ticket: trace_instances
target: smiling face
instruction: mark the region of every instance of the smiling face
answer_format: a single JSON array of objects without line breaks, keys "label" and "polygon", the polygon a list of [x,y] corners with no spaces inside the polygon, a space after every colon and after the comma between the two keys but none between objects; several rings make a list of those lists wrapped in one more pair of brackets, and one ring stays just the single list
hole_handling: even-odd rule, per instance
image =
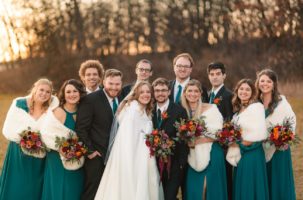
[{"label": "smiling face", "polygon": [[177,80],[182,82],[183,81],[190,77],[192,70],[192,68],[191,63],[189,59],[185,57],[179,57],[176,61],[174,66],[174,70]]},{"label": "smiling face", "polygon": [[274,83],[267,75],[263,75],[259,78],[258,87],[263,94],[265,94],[272,93],[274,88]]},{"label": "smiling face", "polygon": [[66,103],[68,104],[72,104],[73,105],[78,103],[80,99],[80,93],[73,85],[69,84],[67,84],[65,88],[64,94]]},{"label": "smiling face", "polygon": [[82,80],[84,84],[89,90],[94,91],[96,90],[100,83],[101,78],[100,77],[97,69],[95,68],[87,68],[85,71],[84,76]]},{"label": "smiling face", "polygon": [[122,80],[121,76],[109,76],[105,78],[103,82],[104,89],[106,92],[109,97],[114,98],[118,96],[121,90],[122,86]]},{"label": "smiling face", "polygon": [[144,84],[146,85],[142,85],[139,89],[139,93],[138,102],[143,105],[146,106],[151,100],[151,91],[149,87],[147,86],[149,85]]},{"label": "smiling face", "polygon": [[167,100],[170,94],[170,91],[168,87],[166,86],[168,85],[163,84],[159,84],[155,86],[154,85],[153,91],[154,89],[154,97],[158,103],[165,103]]},{"label": "smiling face", "polygon": [[241,102],[242,103],[248,103],[250,99],[252,96],[252,88],[246,83],[242,83],[239,88],[237,92],[237,95]]},{"label": "smiling face", "polygon": [[142,81],[147,80],[152,76],[152,72],[151,65],[148,63],[144,62],[140,62],[137,67],[136,70],[137,80]]},{"label": "smiling face", "polygon": [[46,102],[50,99],[51,95],[52,88],[47,84],[41,84],[37,86],[37,89],[34,94],[34,98],[35,102],[38,102],[42,104]]},{"label": "smiling face", "polygon": [[189,86],[188,86],[184,92],[185,97],[188,102],[191,103],[195,103],[199,102],[199,101],[201,98],[201,92],[199,88],[195,85],[191,85]]}]

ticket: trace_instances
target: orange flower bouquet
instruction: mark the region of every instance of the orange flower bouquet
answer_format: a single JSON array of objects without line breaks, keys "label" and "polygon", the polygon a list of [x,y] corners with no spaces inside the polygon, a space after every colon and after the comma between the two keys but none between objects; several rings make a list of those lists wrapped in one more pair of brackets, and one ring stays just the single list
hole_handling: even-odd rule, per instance
[{"label": "orange flower bouquet", "polygon": [[194,142],[196,138],[201,136],[207,133],[207,128],[206,130],[205,122],[202,117],[199,119],[191,119],[189,120],[181,119],[181,121],[175,123],[175,127],[177,128],[177,139],[183,141],[187,143]]},{"label": "orange flower bouquet", "polygon": [[56,145],[59,149],[59,152],[64,168],[70,170],[76,170],[83,166],[84,162],[84,156],[87,152],[87,148],[84,145],[78,138],[76,134],[72,133],[71,132],[67,138],[63,137],[56,137],[56,142],[55,140]]},{"label": "orange flower bouquet", "polygon": [[24,154],[38,158],[43,158],[47,155],[46,154],[47,149],[45,145],[42,141],[41,139],[41,135],[39,131],[32,131],[29,127],[28,129],[23,131],[20,134],[21,137],[20,144],[21,149]]},{"label": "orange flower bouquet", "polygon": [[146,135],[145,140],[145,142],[150,152],[150,156],[154,156],[158,159],[159,163],[160,175],[160,180],[162,180],[162,176],[165,166],[168,173],[170,175],[171,157],[173,154],[173,150],[175,147],[175,143],[174,139],[172,139],[163,131],[165,130],[158,130],[156,129],[152,131],[152,133]]},{"label": "orange flower bouquet", "polygon": [[292,120],[287,118],[288,119],[283,120],[283,122],[281,125],[279,124],[272,126],[268,129],[269,133],[269,136],[265,143],[266,146],[273,145],[275,145],[276,149],[282,151],[284,151],[288,149],[289,147],[290,146],[295,144],[299,142],[300,140],[298,136],[294,133],[291,127],[292,127]]}]

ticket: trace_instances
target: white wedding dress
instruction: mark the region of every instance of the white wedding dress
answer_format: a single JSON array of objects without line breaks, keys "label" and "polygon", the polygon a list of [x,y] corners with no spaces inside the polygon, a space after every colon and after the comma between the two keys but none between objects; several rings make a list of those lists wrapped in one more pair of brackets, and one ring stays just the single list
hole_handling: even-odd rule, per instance
[{"label": "white wedding dress", "polygon": [[145,144],[145,135],[152,131],[152,123],[144,110],[140,109],[139,103],[134,100],[128,105],[126,105],[118,116],[119,127],[106,166],[102,179],[95,197],[95,200],[157,200],[164,199],[163,195],[163,191],[159,181],[159,173],[156,165],[156,161],[154,157],[150,157],[148,148]]}]

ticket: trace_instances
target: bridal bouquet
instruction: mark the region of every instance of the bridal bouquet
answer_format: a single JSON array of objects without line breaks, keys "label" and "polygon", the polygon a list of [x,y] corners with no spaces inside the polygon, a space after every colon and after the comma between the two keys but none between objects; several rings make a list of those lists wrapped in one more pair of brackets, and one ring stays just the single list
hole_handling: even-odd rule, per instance
[{"label": "bridal bouquet", "polygon": [[67,138],[63,137],[56,137],[56,147],[59,148],[59,152],[64,168],[68,169],[69,170],[76,170],[83,166],[84,162],[84,156],[87,152],[87,149],[81,141],[80,141],[75,133],[70,132]]},{"label": "bridal bouquet", "polygon": [[29,127],[28,129],[21,132],[20,135],[21,136],[20,145],[21,149],[24,154],[32,156],[38,158],[43,158],[47,155],[46,154],[47,149],[45,145],[42,141],[41,139],[41,135],[39,131],[32,131]]},{"label": "bridal bouquet", "polygon": [[236,123],[230,122],[224,122],[222,130],[217,133],[216,135],[218,143],[222,145],[223,146],[227,146],[233,143],[241,141],[241,130],[240,125],[239,127]]},{"label": "bridal bouquet", "polygon": [[169,174],[170,173],[171,159],[171,155],[173,155],[173,150],[175,147],[175,141],[168,136],[164,131],[165,130],[158,130],[156,129],[152,131],[152,133],[146,135],[145,140],[145,142],[150,152],[150,156],[154,156],[159,159],[160,176],[160,180],[162,180],[162,176],[165,166],[168,173]]},{"label": "bridal bouquet", "polygon": [[177,139],[180,140],[181,140],[187,143],[194,142],[196,138],[201,136],[205,134],[207,131],[203,118],[199,118],[201,119],[191,119],[189,120],[181,119],[181,121],[175,123],[175,127],[177,128]]},{"label": "bridal bouquet", "polygon": [[271,145],[275,145],[276,149],[282,151],[287,150],[289,147],[290,146],[299,142],[300,140],[298,136],[294,134],[293,130],[291,129],[293,121],[291,119],[287,118],[285,119],[284,119],[282,124],[281,125],[279,124],[269,127],[268,132],[269,132],[269,136],[267,140],[265,141],[265,145],[267,146]]}]

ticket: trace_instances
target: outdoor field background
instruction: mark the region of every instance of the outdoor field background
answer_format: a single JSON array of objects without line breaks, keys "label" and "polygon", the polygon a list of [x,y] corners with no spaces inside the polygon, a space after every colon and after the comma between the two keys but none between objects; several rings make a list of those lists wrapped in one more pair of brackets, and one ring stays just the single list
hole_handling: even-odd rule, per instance
[{"label": "outdoor field background", "polygon": [[[286,94],[287,98],[291,104],[293,109],[296,114],[297,118],[297,129],[296,133],[299,134],[301,139],[303,138],[302,134],[303,114],[303,93],[300,89],[301,84],[290,84],[292,85],[285,84],[281,84],[281,88],[282,94]],[[302,169],[303,163],[303,141],[299,145],[292,149],[292,156],[294,172],[297,200],[303,200],[303,167]],[[13,98],[20,95],[0,95],[0,130],[2,130],[3,123],[7,112]],[[0,169],[1,171],[5,155],[7,146],[7,142],[8,143],[1,133],[0,136]],[[26,94],[21,94],[22,96]]]}]

